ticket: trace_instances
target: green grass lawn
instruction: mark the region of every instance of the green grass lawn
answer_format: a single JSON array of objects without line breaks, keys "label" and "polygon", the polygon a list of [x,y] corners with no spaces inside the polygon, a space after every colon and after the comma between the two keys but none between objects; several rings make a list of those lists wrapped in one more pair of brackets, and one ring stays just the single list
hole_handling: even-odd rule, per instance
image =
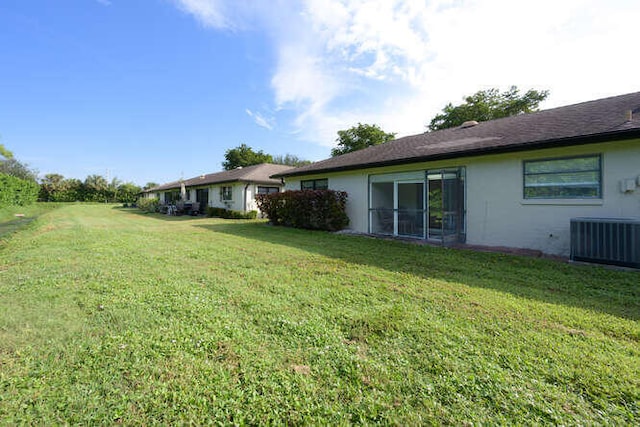
[{"label": "green grass lawn", "polygon": [[59,206],[58,204],[52,203],[39,203],[26,206],[18,206],[0,207],[0,244],[3,239],[7,239],[11,234],[26,227],[40,216]]},{"label": "green grass lawn", "polygon": [[384,240],[273,227],[261,222],[147,215],[110,206],[70,205],[43,213],[34,222],[0,242],[0,424],[207,424],[344,424],[348,423],[423,424],[640,424],[640,274],[522,257],[445,249]]}]

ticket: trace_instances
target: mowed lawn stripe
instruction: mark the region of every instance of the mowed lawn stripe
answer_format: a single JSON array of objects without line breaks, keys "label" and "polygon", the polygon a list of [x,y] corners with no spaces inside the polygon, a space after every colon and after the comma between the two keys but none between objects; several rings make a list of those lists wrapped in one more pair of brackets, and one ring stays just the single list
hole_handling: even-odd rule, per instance
[{"label": "mowed lawn stripe", "polygon": [[635,272],[569,265],[555,261],[430,247],[401,242],[267,226],[263,221],[241,221],[142,214],[135,210],[99,205],[66,205],[42,215],[28,227],[0,243],[0,423],[114,423],[137,424],[209,423],[333,423],[452,424],[474,423],[635,424],[640,416],[640,276]]}]

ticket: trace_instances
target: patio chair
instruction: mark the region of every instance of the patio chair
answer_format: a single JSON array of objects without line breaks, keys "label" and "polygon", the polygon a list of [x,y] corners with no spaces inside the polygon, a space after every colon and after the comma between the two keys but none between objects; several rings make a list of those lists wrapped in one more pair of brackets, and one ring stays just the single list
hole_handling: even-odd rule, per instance
[{"label": "patio chair", "polygon": [[193,203],[192,204],[190,213],[192,216],[196,216],[199,215],[200,211],[199,212],[200,207],[200,203],[199,202],[195,202]]},{"label": "patio chair", "polygon": [[394,230],[394,214],[392,210],[386,209],[378,209],[376,212],[378,224],[378,228],[377,232],[384,234],[393,234]]}]

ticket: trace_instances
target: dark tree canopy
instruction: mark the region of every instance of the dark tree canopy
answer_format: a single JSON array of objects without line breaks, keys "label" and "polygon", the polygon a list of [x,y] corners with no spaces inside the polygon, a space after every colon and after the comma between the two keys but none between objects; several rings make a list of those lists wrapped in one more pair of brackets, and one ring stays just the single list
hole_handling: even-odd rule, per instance
[{"label": "dark tree canopy", "polygon": [[311,161],[302,159],[297,156],[288,153],[284,155],[276,155],[272,156],[272,163],[284,165],[297,167],[306,165],[311,163]]},{"label": "dark tree canopy", "polygon": [[153,188],[159,186],[159,184],[155,182],[147,182],[142,188],[143,190],[147,190],[151,188]]},{"label": "dark tree canopy", "polygon": [[228,149],[225,153],[225,161],[221,164],[225,170],[231,170],[240,167],[244,167],[264,163],[271,163],[273,160],[272,156],[261,151],[255,151],[250,147],[245,144],[242,144],[236,148]]},{"label": "dark tree canopy", "polygon": [[373,125],[358,123],[358,125],[345,130],[338,131],[338,137],[336,140],[338,146],[330,151],[333,157],[359,150],[372,146],[385,143],[394,139],[396,134],[394,133],[387,133],[381,129],[378,125]]},{"label": "dark tree canopy", "polygon": [[430,131],[445,129],[462,125],[465,121],[485,121],[537,111],[540,103],[548,97],[549,91],[537,91],[532,89],[521,95],[517,87],[513,86],[508,90],[502,93],[496,88],[479,91],[471,96],[467,96],[464,103],[456,106],[449,103],[444,107],[442,112],[434,117],[428,125]]}]

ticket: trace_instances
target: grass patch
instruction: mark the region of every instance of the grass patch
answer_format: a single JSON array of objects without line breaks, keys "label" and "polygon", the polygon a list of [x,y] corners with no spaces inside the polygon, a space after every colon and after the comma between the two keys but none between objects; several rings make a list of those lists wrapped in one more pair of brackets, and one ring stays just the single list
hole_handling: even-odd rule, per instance
[{"label": "grass patch", "polygon": [[4,239],[8,238],[11,234],[27,226],[34,221],[40,216],[54,209],[60,205],[52,203],[35,203],[27,206],[6,206],[0,208],[0,242]]},{"label": "grass patch", "polygon": [[516,423],[593,424],[637,424],[640,413],[640,297],[638,273],[571,265],[546,260],[435,248],[367,238],[266,226],[262,221],[236,222],[218,219],[148,215],[103,206],[75,205],[54,210],[0,246],[0,424],[96,424],[257,423],[321,424],[362,423],[415,424]]}]

